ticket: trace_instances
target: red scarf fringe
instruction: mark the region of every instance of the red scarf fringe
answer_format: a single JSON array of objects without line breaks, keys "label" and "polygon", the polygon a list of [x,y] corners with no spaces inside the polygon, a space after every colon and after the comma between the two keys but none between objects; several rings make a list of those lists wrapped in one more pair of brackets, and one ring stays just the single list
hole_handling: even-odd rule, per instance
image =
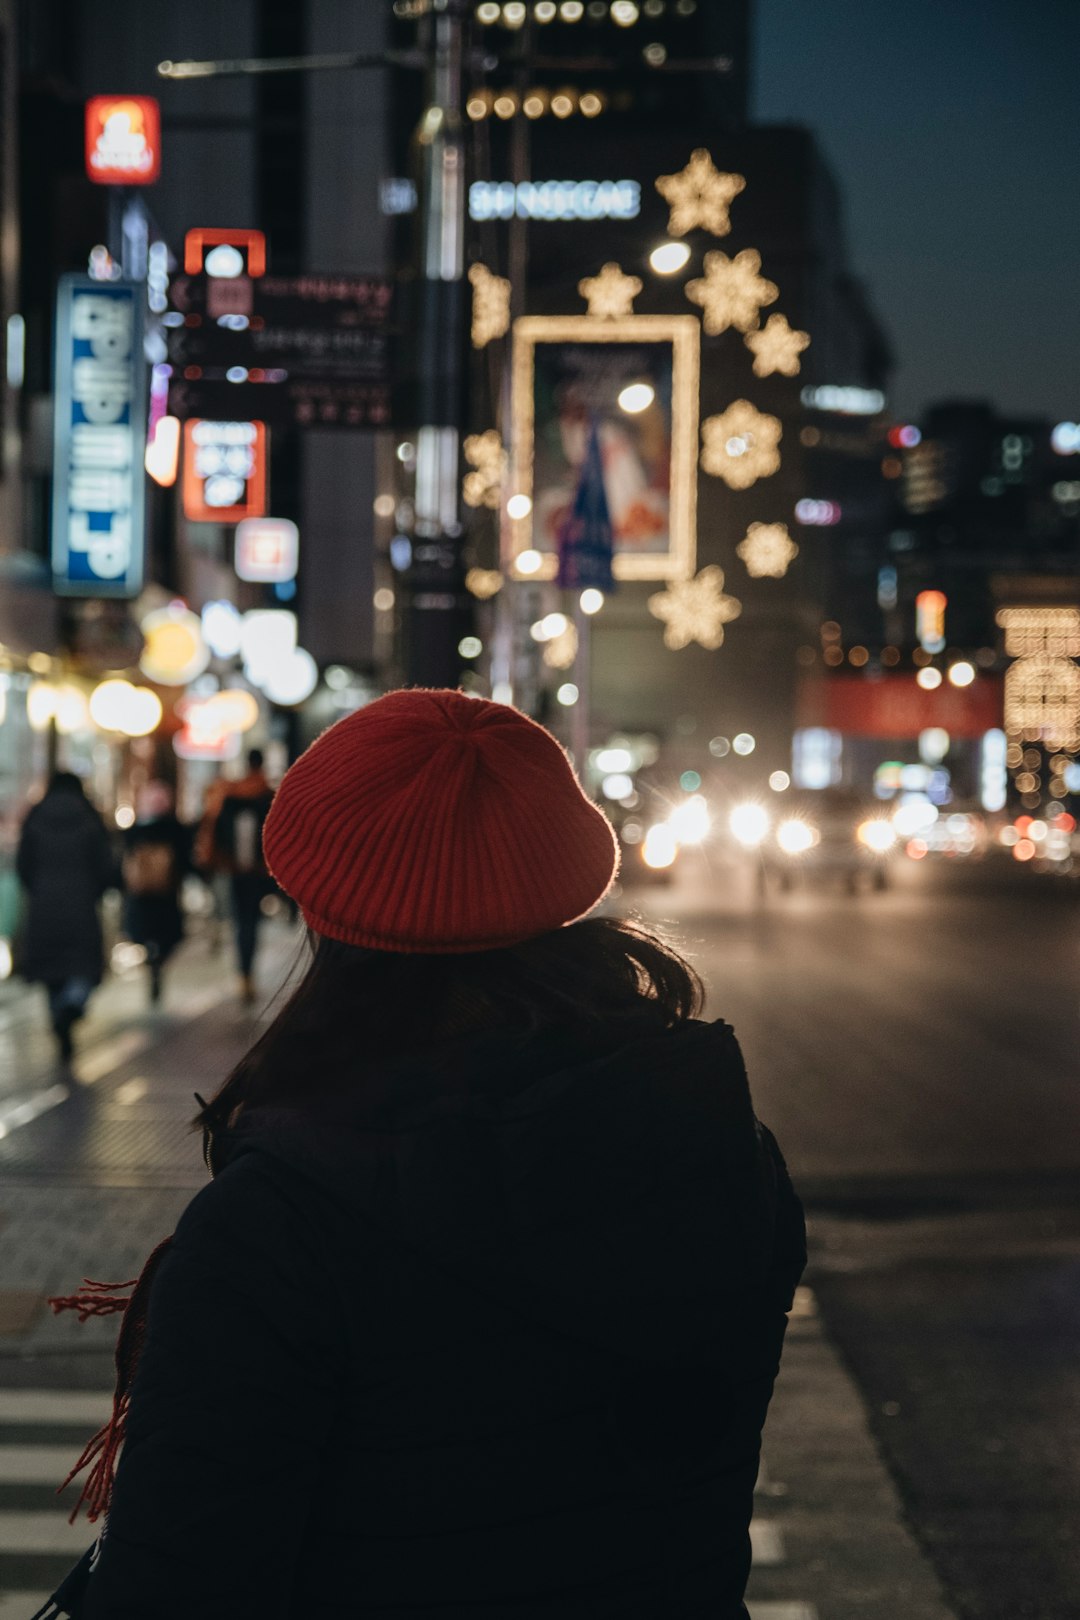
[{"label": "red scarf fringe", "polygon": [[172,1237],[164,1239],[150,1254],[139,1277],[128,1282],[107,1283],[84,1279],[82,1289],[74,1295],[50,1298],[49,1302],[55,1314],[65,1310],[77,1310],[80,1324],[91,1317],[123,1312],[124,1316],[117,1339],[115,1358],[117,1374],[111,1417],[89,1442],[56,1494],[60,1494],[83,1470],[93,1464],[68,1521],[73,1523],[85,1503],[89,1522],[93,1523],[109,1508],[118,1458],[126,1430],[132,1384],[146,1336],[150,1290],[156,1270],[172,1242]]}]

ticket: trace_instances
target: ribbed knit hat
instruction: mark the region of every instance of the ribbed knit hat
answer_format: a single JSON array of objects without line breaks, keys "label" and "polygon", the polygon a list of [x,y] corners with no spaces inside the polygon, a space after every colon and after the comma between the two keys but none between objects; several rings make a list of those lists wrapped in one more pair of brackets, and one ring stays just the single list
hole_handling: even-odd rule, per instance
[{"label": "ribbed knit hat", "polygon": [[509,946],[580,919],[604,897],[618,868],[618,845],[609,821],[581,790],[564,750],[549,732],[510,706],[469,698],[454,690],[393,691],[327,729],[286,773],[264,825],[264,849],[269,870],[317,933],[351,944],[396,952],[459,953]]}]

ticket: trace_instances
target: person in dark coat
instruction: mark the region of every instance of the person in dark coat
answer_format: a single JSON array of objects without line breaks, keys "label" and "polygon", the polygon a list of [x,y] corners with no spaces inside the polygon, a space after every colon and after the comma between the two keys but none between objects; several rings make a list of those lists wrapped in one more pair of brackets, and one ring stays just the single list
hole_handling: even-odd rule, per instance
[{"label": "person in dark coat", "polygon": [[209,799],[196,841],[196,859],[207,872],[227,873],[241,987],[241,999],[248,1005],[256,999],[254,968],[263,903],[274,891],[262,854],[262,830],[274,796],[264,771],[264,756],[261,749],[250,748],[247,758],[248,769],[243,777],[225,782]]},{"label": "person in dark coat", "polygon": [[73,1054],[72,1032],[103,972],[103,949],[99,902],[103,893],[115,880],[114,862],[106,826],[87,798],[80,779],[70,772],[55,772],[43,797],[29,812],[23,824],[16,860],[17,873],[28,900],[19,963],[20,972],[28,981],[44,983],[48,994],[51,1022],[64,1062]]},{"label": "person in dark coat", "polygon": [[[511,708],[440,690],[392,693],[330,728],[287,773],[264,828],[269,870],[302,909],[314,942],[309,968],[290,1001],[200,1115],[212,1178],[150,1260],[125,1309],[114,1417],[80,1459],[94,1464],[83,1498],[108,1527],[82,1568],[79,1613],[89,1620],[176,1620],[471,1617],[495,1620],[744,1619],[751,1511],[761,1435],[805,1247],[802,1213],[774,1139],[755,1117],[742,1059],[730,1026],[700,1021],[701,984],[671,948],[633,923],[587,915],[607,893],[618,863],[615,837],[550,734]],[[100,1291],[53,1303],[98,1312],[107,1296]]]},{"label": "person in dark coat", "polygon": [[124,889],[124,929],[131,941],[145,947],[151,1003],[161,1000],[163,970],[168,959],[184,937],[184,919],[181,901],[183,880],[191,870],[192,832],[175,815],[171,791],[166,783],[155,779],[142,786],[137,797],[137,820],[125,831],[122,870]]}]

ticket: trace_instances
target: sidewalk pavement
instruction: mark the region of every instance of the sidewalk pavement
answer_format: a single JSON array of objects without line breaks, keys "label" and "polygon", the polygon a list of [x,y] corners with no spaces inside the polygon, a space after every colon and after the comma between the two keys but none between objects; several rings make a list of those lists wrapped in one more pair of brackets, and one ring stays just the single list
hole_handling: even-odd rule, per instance
[{"label": "sidewalk pavement", "polygon": [[[72,1291],[86,1274],[111,1281],[132,1277],[205,1179],[198,1136],[188,1130],[195,1088],[207,1095],[246,1048],[263,1015],[236,1004],[230,954],[217,955],[196,939],[177,958],[161,1010],[147,1009],[141,974],[122,975],[102,988],[80,1038],[72,1086],[57,1083],[42,998],[7,986],[0,998],[0,1620],[25,1620],[92,1538],[83,1522],[72,1529],[53,1487],[107,1408],[117,1318],[92,1319],[83,1325],[47,1310],[48,1294]],[[956,1620],[904,1521],[902,1507],[870,1434],[860,1394],[831,1345],[809,1288],[798,1293],[781,1375],[768,1423],[753,1528],[754,1564],[747,1601],[753,1620]],[[262,972],[267,985],[281,979],[295,952],[297,937],[281,925],[269,930]]]}]

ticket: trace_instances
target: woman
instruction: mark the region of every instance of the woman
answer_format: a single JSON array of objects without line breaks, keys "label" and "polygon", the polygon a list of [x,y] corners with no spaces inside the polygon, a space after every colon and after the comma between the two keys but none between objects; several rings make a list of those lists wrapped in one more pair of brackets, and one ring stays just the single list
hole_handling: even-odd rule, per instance
[{"label": "woman", "polygon": [[[690,1615],[742,1618],[758,1448],[794,1285],[805,1261],[801,1214],[773,1139],[755,1120],[739,1051],[729,1027],[695,1020],[701,986],[687,964],[639,928],[587,915],[609,891],[618,859],[611,826],[582,793],[556,740],[513,709],[446,691],[395,691],[329,729],[288,772],[264,828],[272,875],[299,904],[313,935],[313,955],[299,988],[202,1114],[212,1179],[143,1274],[121,1332],[116,1418],[86,1453],[98,1458],[86,1497],[109,1521],[80,1611],[93,1620],[442,1616],[511,1620]],[[100,1286],[77,1301],[84,1312],[104,1308]]]},{"label": "woman", "polygon": [[103,970],[103,948],[99,904],[102,894],[115,879],[112,852],[104,823],[85,795],[80,779],[70,772],[55,772],[42,799],[30,810],[24,822],[16,859],[17,874],[29,900],[18,966],[24,979],[44,983],[48,994],[50,1017],[63,1063],[73,1056],[73,1026],[83,1015],[91,993],[100,982]]},{"label": "woman", "polygon": [[174,814],[172,792],[166,783],[153,779],[139,790],[136,801],[137,819],[125,833],[122,870],[124,887],[124,928],[131,941],[145,948],[151,1003],[156,1003],[161,999],[163,967],[184,936],[184,920],[181,899],[183,879],[191,869],[191,833]]}]

